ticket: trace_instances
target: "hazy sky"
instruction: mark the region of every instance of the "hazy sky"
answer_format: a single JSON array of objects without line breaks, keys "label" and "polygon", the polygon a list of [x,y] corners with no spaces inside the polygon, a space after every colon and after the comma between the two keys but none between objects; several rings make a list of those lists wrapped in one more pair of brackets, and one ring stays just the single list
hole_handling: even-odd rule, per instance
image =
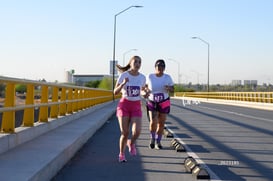
[{"label": "hazy sky", "polygon": [[[258,80],[258,84],[267,83],[273,84],[273,0],[128,0],[0,0],[0,75],[4,76],[37,80],[43,78],[49,81],[64,81],[65,71],[74,69],[76,74],[109,74],[110,68],[110,61],[113,56],[113,43],[114,15],[132,5],[140,5],[144,8],[132,8],[117,16],[116,51],[116,58],[122,66],[124,57],[126,64],[130,57],[136,54],[142,57],[141,73],[147,74],[154,71],[154,62],[161,58],[165,59],[167,65],[166,70],[173,78],[178,83],[178,65],[180,65],[180,82],[185,83],[206,83],[208,70],[208,45],[197,39],[191,39],[192,36],[198,36],[210,44],[210,83],[228,84],[233,80]],[[128,52],[131,48],[138,50]]]}]

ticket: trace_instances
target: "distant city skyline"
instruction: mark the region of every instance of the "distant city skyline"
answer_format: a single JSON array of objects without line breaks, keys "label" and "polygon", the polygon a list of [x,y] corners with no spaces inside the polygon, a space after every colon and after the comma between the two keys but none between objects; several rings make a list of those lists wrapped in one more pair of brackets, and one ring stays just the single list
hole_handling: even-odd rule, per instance
[{"label": "distant city skyline", "polygon": [[44,79],[52,82],[57,81],[64,82],[66,71],[74,69],[77,74],[109,74],[109,63],[112,59],[113,51],[113,35],[114,15],[132,5],[140,5],[144,8],[133,8],[123,13],[117,17],[116,47],[116,59],[119,64],[127,63],[131,56],[138,55],[142,57],[142,66],[140,71],[145,74],[153,72],[155,60],[163,58],[166,62],[166,73],[170,74],[175,82],[179,81],[178,68],[180,64],[180,83],[206,84],[208,71],[207,62],[207,46],[202,42],[190,37],[199,37],[210,44],[210,84],[229,84],[234,80],[257,80],[259,85],[264,83],[273,84],[273,74],[272,70],[273,64],[273,26],[272,22],[273,16],[273,1],[263,0],[226,0],[222,1],[212,0],[195,0],[191,1],[181,0],[166,1],[160,0],[155,1],[133,0],[124,1],[98,0],[91,1],[87,0],[56,1],[52,0],[44,1],[23,1],[15,0],[13,1],[1,1],[0,12],[0,58],[1,62],[0,75],[4,76],[37,80]]}]

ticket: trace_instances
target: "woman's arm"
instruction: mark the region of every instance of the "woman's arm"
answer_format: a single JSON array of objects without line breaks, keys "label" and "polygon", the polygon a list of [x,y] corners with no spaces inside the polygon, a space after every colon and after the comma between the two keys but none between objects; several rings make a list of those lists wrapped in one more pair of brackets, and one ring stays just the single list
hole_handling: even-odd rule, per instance
[{"label": "woman's arm", "polygon": [[119,84],[118,82],[115,87],[113,92],[115,96],[116,95],[119,94],[121,91],[123,87],[129,80],[130,79],[126,78],[122,81],[123,82]]}]

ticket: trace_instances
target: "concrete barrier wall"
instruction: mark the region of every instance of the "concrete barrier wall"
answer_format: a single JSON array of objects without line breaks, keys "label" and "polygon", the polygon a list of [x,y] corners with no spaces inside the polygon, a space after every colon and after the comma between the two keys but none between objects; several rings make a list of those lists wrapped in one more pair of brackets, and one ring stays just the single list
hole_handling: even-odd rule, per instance
[{"label": "concrete barrier wall", "polygon": [[39,122],[35,123],[33,127],[21,127],[15,128],[15,133],[11,134],[0,134],[0,154],[5,152],[17,146],[36,138],[37,137],[61,126],[69,123],[72,121],[89,114],[109,104],[111,104],[111,102],[107,102],[109,103],[105,103],[94,106],[88,109],[82,110],[78,112],[55,119],[50,119],[48,123],[43,123]]}]

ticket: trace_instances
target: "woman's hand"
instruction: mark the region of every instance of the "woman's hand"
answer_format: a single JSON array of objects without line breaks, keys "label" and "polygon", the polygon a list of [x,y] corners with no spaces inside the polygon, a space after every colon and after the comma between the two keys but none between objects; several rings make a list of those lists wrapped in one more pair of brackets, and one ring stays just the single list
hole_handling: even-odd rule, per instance
[{"label": "woman's hand", "polygon": [[164,85],[166,86],[164,86],[166,91],[169,92],[173,92],[174,90],[174,86]]},{"label": "woman's hand", "polygon": [[145,86],[144,88],[143,86],[141,93],[142,95],[145,99],[149,97],[151,91],[149,90],[147,86]]},{"label": "woman's hand", "polygon": [[121,84],[123,87],[128,81],[129,83],[129,78],[127,77],[126,77]]}]

